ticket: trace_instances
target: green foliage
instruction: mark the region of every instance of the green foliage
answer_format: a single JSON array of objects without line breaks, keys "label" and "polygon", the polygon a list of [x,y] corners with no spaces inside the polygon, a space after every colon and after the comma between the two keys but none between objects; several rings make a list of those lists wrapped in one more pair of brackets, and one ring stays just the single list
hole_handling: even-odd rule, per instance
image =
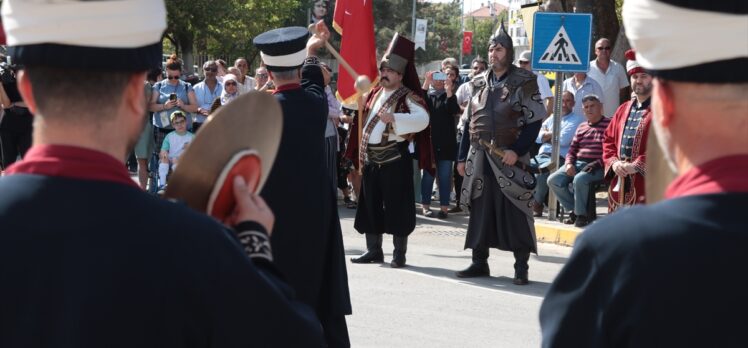
[{"label": "green foliage", "polygon": [[465,23],[465,31],[473,31],[473,49],[471,54],[464,57],[464,62],[468,63],[473,59],[479,56],[487,60],[488,44],[490,38],[498,27],[500,22],[504,21],[505,25],[508,25],[507,12],[505,11],[500,13],[497,18],[485,19],[466,18]]},{"label": "green foliage", "polygon": [[251,59],[258,54],[252,44],[252,38],[267,30],[287,25],[290,18],[294,18],[302,6],[301,1],[297,0],[166,0],[168,23],[166,37],[180,54],[190,54],[194,50],[200,54],[215,57],[222,57],[230,59],[240,56],[245,56]]}]

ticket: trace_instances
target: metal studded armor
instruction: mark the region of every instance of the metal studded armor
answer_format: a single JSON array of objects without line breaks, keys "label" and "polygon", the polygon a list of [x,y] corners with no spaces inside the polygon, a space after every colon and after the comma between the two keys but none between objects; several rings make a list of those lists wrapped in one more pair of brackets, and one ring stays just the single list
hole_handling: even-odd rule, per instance
[{"label": "metal studded armor", "polygon": [[[535,122],[541,122],[546,114],[539,92],[535,75],[527,70],[510,67],[507,78],[499,81],[490,70],[471,79],[473,91],[468,107],[470,116],[468,128],[470,139],[470,149],[465,165],[465,176],[463,184],[461,202],[470,207],[470,202],[484,194],[484,183],[486,179],[496,180],[503,194],[524,213],[531,217],[532,195],[536,182],[532,174],[517,167],[504,165],[501,158],[493,154],[478,141],[483,140],[501,149],[507,149],[517,141],[525,125]],[[524,154],[517,160],[529,164],[530,154]],[[486,175],[486,166],[489,166],[494,178]]]}]

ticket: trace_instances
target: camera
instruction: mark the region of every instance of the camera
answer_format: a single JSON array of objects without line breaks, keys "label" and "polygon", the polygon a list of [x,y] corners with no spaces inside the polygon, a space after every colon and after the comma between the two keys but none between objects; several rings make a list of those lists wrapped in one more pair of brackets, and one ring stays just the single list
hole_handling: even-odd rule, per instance
[{"label": "camera", "polygon": [[447,77],[447,76],[445,73],[441,72],[435,72],[432,76],[433,80],[438,81],[445,81]]},{"label": "camera", "polygon": [[175,93],[171,93],[169,96],[169,100],[172,101],[176,101],[177,99],[177,95]]}]

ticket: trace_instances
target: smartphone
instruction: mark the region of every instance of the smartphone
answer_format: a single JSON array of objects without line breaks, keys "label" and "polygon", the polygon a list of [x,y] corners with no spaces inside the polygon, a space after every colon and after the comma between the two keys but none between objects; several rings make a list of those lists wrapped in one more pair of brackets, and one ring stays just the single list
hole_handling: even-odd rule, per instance
[{"label": "smartphone", "polygon": [[169,100],[172,101],[176,101],[177,99],[177,95],[175,93],[171,93],[169,97]]},{"label": "smartphone", "polygon": [[445,73],[441,72],[435,72],[432,76],[433,80],[443,81],[446,80],[447,76]]}]

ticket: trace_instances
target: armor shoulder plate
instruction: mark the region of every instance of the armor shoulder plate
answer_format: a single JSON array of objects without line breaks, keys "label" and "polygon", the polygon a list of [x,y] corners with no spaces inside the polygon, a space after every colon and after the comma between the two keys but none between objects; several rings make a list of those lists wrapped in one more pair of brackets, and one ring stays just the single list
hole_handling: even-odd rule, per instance
[{"label": "armor shoulder plate", "polygon": [[474,90],[477,89],[483,88],[487,83],[487,78],[489,70],[487,70],[473,77],[470,82],[472,85]]},{"label": "armor shoulder plate", "polygon": [[524,69],[519,68],[515,68],[509,75],[507,79],[507,85],[511,86],[515,88],[520,87],[524,85],[530,81],[536,81],[537,76],[533,73]]}]

